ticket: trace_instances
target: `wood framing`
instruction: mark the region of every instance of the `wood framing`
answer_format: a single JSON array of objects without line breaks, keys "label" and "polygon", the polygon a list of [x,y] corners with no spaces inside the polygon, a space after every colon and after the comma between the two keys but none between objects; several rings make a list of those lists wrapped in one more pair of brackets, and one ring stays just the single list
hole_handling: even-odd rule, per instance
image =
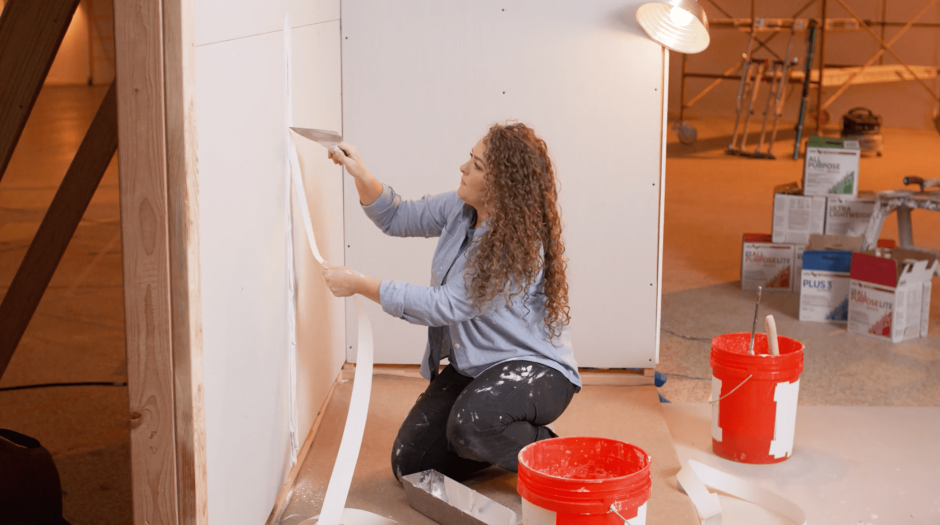
[{"label": "wood framing", "polygon": [[194,0],[164,0],[163,5],[166,106],[166,126],[168,214],[172,343],[175,397],[177,467],[179,519],[181,525],[205,525],[208,521],[205,422],[203,388],[199,248],[199,227],[195,106],[195,81]]},{"label": "wood framing", "polygon": [[115,87],[112,83],[57,192],[36,233],[0,306],[0,378],[4,372],[48,286],[117,148],[117,123]]},{"label": "wood framing", "polygon": [[3,175],[63,38],[80,0],[11,0],[8,5],[3,7],[0,19],[0,97],[0,180]]},{"label": "wood framing", "polygon": [[205,441],[202,383],[202,354],[199,291],[199,269],[195,126],[193,102],[194,56],[192,0],[128,0],[114,4],[116,81],[118,89],[119,167],[124,275],[125,330],[128,362],[128,390],[130,409],[132,485],[135,524],[207,524]]}]

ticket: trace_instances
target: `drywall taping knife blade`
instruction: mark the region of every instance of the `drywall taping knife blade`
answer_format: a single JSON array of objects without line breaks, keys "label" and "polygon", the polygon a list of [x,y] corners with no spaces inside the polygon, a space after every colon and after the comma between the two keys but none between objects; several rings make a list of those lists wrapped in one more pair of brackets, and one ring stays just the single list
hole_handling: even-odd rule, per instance
[{"label": "drywall taping knife blade", "polygon": [[294,127],[290,127],[290,129],[302,136],[322,145],[331,151],[338,149],[338,144],[343,142],[343,137],[337,132],[329,130],[324,130]]}]

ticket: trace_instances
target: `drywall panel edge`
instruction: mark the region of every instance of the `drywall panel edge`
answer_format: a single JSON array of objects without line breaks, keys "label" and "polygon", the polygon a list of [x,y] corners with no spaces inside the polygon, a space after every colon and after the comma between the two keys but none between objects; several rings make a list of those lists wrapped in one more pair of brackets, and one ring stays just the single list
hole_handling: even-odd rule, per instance
[{"label": "drywall panel edge", "polygon": [[655,356],[654,365],[658,364],[660,359],[662,299],[664,226],[665,208],[666,164],[667,145],[668,115],[667,107],[668,101],[669,71],[669,50],[664,47],[662,48],[663,60],[661,98],[660,160],[659,205],[658,244],[656,312],[656,322],[652,328],[655,334]]}]

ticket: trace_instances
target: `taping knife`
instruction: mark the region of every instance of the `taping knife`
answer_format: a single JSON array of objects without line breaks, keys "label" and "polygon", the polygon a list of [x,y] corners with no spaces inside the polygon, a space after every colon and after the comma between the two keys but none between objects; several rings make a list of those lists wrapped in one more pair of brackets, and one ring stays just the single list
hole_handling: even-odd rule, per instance
[{"label": "taping knife", "polygon": [[312,129],[296,127],[290,127],[291,130],[304,137],[320,144],[331,151],[335,148],[343,141],[343,137],[337,132],[329,130]]}]

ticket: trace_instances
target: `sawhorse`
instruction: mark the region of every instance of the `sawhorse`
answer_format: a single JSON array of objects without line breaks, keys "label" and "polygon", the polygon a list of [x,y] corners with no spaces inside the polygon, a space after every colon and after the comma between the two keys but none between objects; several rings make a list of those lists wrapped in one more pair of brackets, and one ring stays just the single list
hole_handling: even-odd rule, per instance
[{"label": "sawhorse", "polygon": [[865,233],[863,237],[862,250],[870,250],[876,246],[885,219],[891,212],[896,212],[897,216],[899,247],[934,253],[940,255],[940,251],[921,247],[914,246],[912,232],[911,213],[913,209],[921,209],[940,212],[940,192],[915,192],[903,190],[887,191],[878,193],[874,209]]}]

